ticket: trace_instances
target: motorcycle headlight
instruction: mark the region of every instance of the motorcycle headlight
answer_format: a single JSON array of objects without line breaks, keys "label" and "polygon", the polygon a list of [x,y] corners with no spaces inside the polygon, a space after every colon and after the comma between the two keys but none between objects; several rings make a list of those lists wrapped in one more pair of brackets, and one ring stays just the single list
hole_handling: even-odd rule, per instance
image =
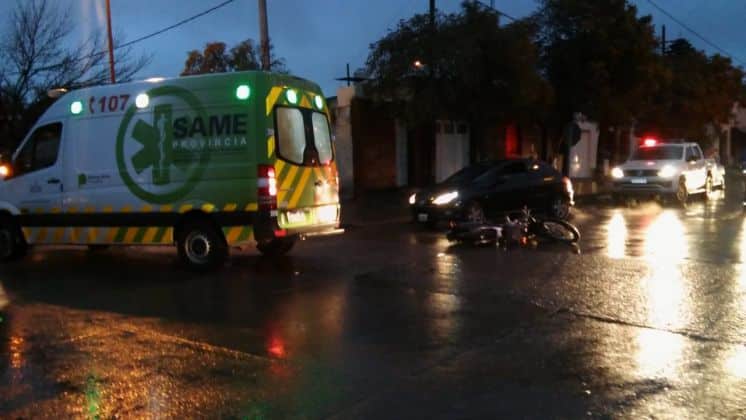
[{"label": "motorcycle headlight", "polygon": [[414,193],[410,195],[408,201],[410,205],[414,205],[416,201],[416,194]]},{"label": "motorcycle headlight", "polygon": [[432,201],[436,205],[442,205],[450,203],[455,200],[458,196],[458,192],[457,191],[453,191],[451,192],[445,193],[438,196]]},{"label": "motorcycle headlight", "polygon": [[673,177],[676,173],[676,171],[674,167],[669,165],[665,165],[658,173],[658,176],[664,178],[669,178]]},{"label": "motorcycle headlight", "polygon": [[624,174],[621,168],[617,167],[616,167],[612,169],[611,174],[613,178],[618,179],[623,178],[624,176]]}]

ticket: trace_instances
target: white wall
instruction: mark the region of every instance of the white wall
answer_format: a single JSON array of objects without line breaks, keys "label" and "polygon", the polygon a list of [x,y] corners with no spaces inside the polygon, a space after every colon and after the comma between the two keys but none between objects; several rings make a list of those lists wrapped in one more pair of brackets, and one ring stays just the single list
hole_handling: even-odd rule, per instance
[{"label": "white wall", "polygon": [[570,178],[588,178],[592,177],[597,166],[597,152],[599,132],[598,125],[592,122],[583,121],[578,123],[581,130],[581,138],[579,142],[571,148],[570,157]]},{"label": "white wall", "polygon": [[438,121],[440,128],[436,134],[436,142],[435,153],[436,157],[435,174],[436,182],[440,182],[446,178],[469,164],[469,137],[468,128],[466,133],[458,134],[458,123],[453,123],[454,127],[453,133],[446,133],[444,129],[446,124],[444,121]]},{"label": "white wall", "polygon": [[340,185],[340,195],[344,198],[351,198],[354,194],[353,150],[351,118],[351,103],[352,99],[355,95],[355,87],[341,87],[337,92],[336,120],[334,129],[335,135],[336,159],[339,173]]}]

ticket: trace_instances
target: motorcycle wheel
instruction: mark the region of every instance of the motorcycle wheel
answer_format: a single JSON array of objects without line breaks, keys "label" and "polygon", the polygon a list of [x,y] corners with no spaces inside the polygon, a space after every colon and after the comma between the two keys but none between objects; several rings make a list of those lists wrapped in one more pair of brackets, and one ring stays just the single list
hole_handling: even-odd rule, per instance
[{"label": "motorcycle wheel", "polygon": [[541,227],[538,233],[542,236],[555,241],[571,244],[576,243],[580,240],[580,233],[576,227],[566,221],[554,219],[540,221]]}]

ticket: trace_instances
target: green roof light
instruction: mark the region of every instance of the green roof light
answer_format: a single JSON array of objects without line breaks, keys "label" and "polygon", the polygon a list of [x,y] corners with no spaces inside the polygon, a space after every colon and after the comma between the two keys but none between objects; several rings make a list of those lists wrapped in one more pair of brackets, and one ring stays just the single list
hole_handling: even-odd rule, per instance
[{"label": "green roof light", "polygon": [[316,107],[320,110],[322,110],[324,105],[323,100],[324,99],[320,96],[319,95],[315,96],[314,100]]},{"label": "green roof light", "polygon": [[236,91],[236,95],[237,99],[241,100],[245,100],[249,98],[250,97],[250,93],[251,91],[249,86],[247,85],[241,85],[237,87]]},{"label": "green roof light", "polygon": [[83,109],[83,105],[81,101],[74,101],[70,106],[70,110],[72,114],[77,115],[81,113]]},{"label": "green roof light", "polygon": [[291,89],[286,92],[286,97],[288,101],[292,104],[296,104],[298,100],[297,92],[294,90]]}]

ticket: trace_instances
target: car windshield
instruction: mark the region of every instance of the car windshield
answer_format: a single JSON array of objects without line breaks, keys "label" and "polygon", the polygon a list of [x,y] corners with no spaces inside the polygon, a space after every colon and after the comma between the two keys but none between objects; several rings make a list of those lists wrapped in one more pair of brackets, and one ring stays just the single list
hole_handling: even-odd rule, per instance
[{"label": "car windshield", "polygon": [[682,158],[683,152],[683,147],[679,145],[661,145],[663,146],[649,147],[644,147],[640,148],[633,153],[632,160],[677,160]]},{"label": "car windshield", "polygon": [[470,181],[478,177],[484,173],[493,166],[487,165],[478,165],[466,167],[458,171],[442,182],[445,183],[458,183],[463,182]]}]

